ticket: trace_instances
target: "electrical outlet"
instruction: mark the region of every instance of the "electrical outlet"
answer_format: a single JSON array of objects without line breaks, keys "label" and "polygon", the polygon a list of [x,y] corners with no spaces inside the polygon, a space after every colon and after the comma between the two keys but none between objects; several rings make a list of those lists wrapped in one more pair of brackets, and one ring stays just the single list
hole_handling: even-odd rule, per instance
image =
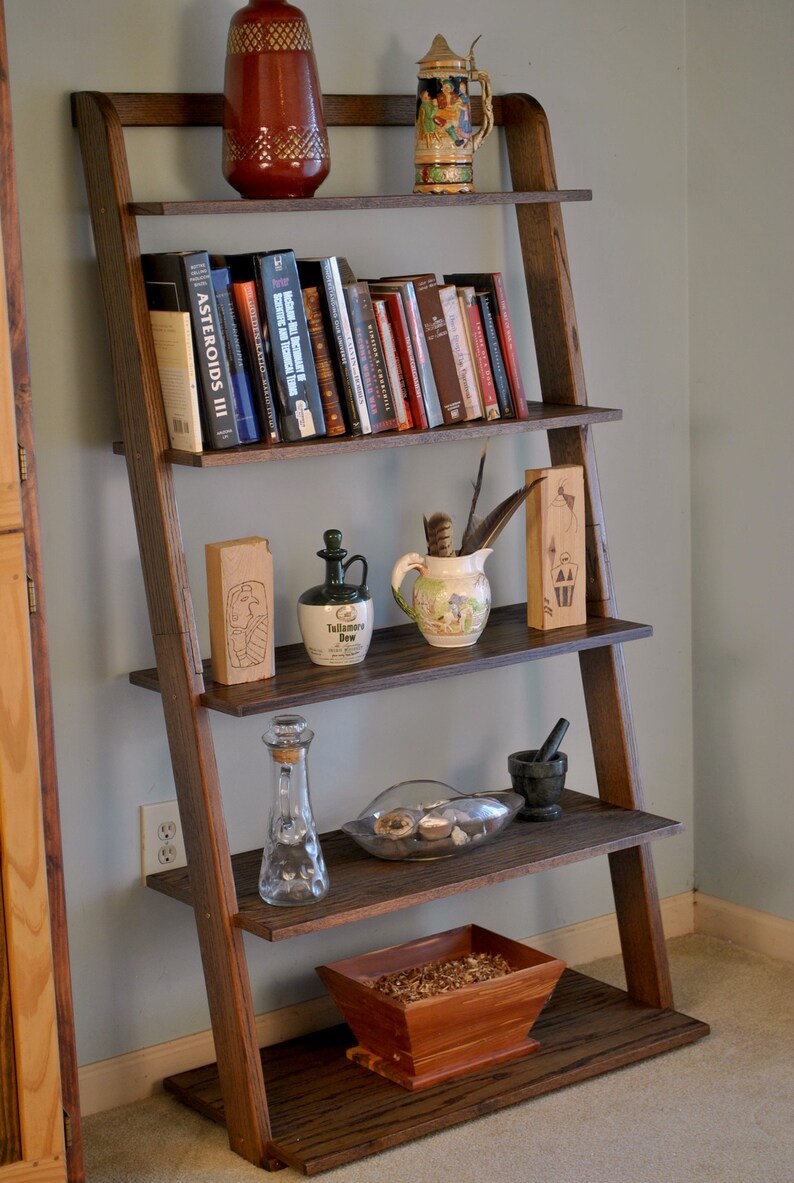
[{"label": "electrical outlet", "polygon": [[142,880],[145,886],[147,876],[164,870],[187,865],[180,819],[176,799],[156,804],[144,805],[140,807],[141,857],[141,870]]}]

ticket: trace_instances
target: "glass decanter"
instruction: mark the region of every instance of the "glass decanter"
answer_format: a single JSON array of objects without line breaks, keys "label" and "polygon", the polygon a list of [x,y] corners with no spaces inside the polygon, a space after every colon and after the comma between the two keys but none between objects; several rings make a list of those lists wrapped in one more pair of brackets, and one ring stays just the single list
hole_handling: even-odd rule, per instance
[{"label": "glass decanter", "polygon": [[269,730],[261,737],[269,750],[272,762],[272,788],[267,836],[263,852],[259,881],[259,894],[267,904],[288,906],[308,904],[322,899],[328,891],[329,881],[311,808],[307,764],[307,752],[314,735],[302,717],[297,715],[284,715],[273,717]]}]

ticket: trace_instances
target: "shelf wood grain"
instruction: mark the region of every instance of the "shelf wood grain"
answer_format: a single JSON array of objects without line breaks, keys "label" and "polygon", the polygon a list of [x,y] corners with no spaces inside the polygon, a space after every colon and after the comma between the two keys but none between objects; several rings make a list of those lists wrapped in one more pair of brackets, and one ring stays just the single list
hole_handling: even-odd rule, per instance
[{"label": "shelf wood grain", "polygon": [[240,215],[305,212],[318,213],[337,211],[386,210],[420,208],[444,209],[457,206],[469,206],[541,204],[591,201],[593,196],[591,190],[557,190],[553,191],[497,191],[449,195],[401,194],[322,197],[279,199],[244,199],[240,198],[179,201],[131,202],[128,207],[130,213],[135,216]]},{"label": "shelf wood grain", "polygon": [[[467,439],[576,427],[586,427],[592,424],[618,421],[623,417],[620,409],[587,406],[581,407],[530,402],[528,406],[529,418],[519,421],[483,421],[439,426],[430,430],[410,430],[363,437],[321,438],[307,441],[285,442],[268,446],[253,444],[196,454],[169,448],[164,451],[164,459],[173,464],[190,467],[220,467],[240,464],[303,459],[328,455],[448,442],[463,442]],[[125,455],[124,443],[116,440],[112,450],[119,455]]]},{"label": "shelf wood grain", "polygon": [[[271,1130],[269,1149],[274,1158],[310,1176],[555,1090],[695,1042],[709,1033],[709,1025],[670,1009],[657,1009],[630,999],[623,991],[567,969],[532,1030],[541,1047],[530,1055],[490,1069],[483,1069],[423,1091],[410,1092],[347,1060],[344,1052],[357,1041],[344,1024],[261,1050],[270,1106]],[[214,1064],[166,1078],[164,1089],[212,1120],[224,1124],[225,1114]]]},{"label": "shelf wood grain", "polygon": [[[445,649],[429,646],[413,623],[375,630],[366,660],[357,665],[336,668],[316,666],[309,660],[302,642],[276,648],[274,678],[231,686],[213,683],[210,660],[204,661],[204,690],[199,697],[202,705],[225,714],[242,717],[422,682],[620,643],[652,635],[652,626],[608,618],[593,617],[584,625],[548,631],[530,629],[526,622],[526,603],[493,608],[485,630],[474,647]],[[132,672],[129,676],[133,684],[159,693],[160,681],[156,667]]]},{"label": "shelf wood grain", "polygon": [[[232,860],[238,907],[235,924],[253,934],[274,942],[355,921],[627,848],[682,832],[682,823],[640,811],[621,808],[569,789],[562,796],[563,816],[554,822],[534,823],[517,820],[487,846],[456,858],[410,861],[384,861],[367,854],[341,830],[320,836],[332,888],[324,900],[297,908],[279,908],[264,904],[258,893],[261,848],[234,856]],[[193,904],[187,868],[179,868],[148,876],[146,885],[186,904]]]}]

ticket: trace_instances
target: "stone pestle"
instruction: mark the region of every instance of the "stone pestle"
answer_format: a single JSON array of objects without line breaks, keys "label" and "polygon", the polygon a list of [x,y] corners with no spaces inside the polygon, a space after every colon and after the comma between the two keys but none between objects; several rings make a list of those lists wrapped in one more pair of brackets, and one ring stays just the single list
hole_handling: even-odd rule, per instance
[{"label": "stone pestle", "polygon": [[532,763],[541,763],[548,762],[554,759],[569,726],[569,720],[560,718],[545,741],[537,751]]}]

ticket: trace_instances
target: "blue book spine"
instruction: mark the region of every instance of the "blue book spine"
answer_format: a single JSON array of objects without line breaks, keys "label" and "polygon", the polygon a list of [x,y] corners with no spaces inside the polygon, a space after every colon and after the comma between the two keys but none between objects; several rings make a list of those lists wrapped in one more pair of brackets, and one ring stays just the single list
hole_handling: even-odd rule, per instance
[{"label": "blue book spine", "polygon": [[231,287],[231,273],[227,266],[212,266],[211,273],[225,349],[228,362],[239,438],[241,444],[258,442],[261,438],[261,428],[257,418],[251,382],[246,369]]}]

